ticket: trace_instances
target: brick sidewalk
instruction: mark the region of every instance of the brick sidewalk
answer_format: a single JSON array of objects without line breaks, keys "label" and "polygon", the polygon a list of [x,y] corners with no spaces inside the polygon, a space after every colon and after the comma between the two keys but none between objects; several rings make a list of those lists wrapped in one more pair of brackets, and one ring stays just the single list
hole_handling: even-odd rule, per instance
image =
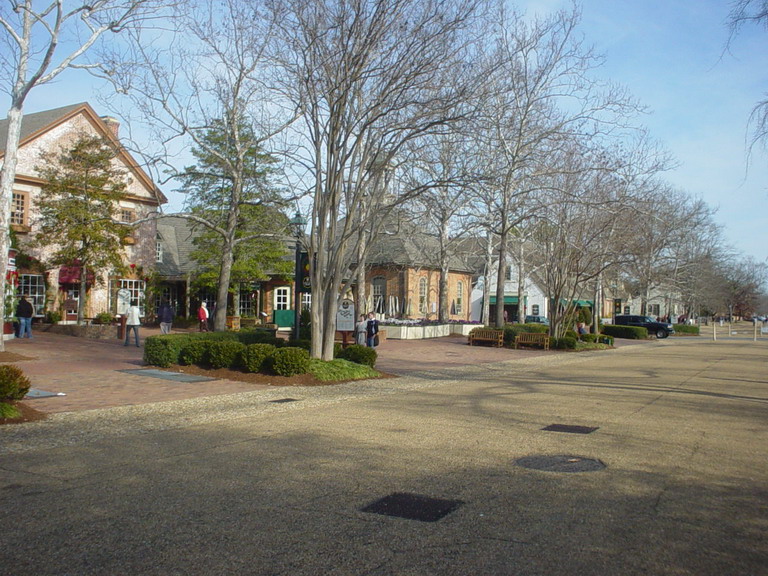
[{"label": "brick sidewalk", "polygon": [[[119,371],[144,367],[143,347],[125,346],[118,340],[95,340],[47,333],[36,331],[32,340],[11,340],[6,342],[4,349],[30,358],[18,363],[32,382],[32,387],[54,393],[64,393],[66,396],[26,399],[29,405],[41,411],[51,413],[77,411],[159,402],[252,391],[257,388],[252,384],[227,380],[192,383],[173,382]],[[475,364],[499,362],[556,353],[536,350],[512,350],[481,346],[468,346],[465,337],[453,336],[430,340],[387,340],[377,350],[379,354],[377,369],[388,374],[405,375]],[[141,327],[141,342],[148,336],[159,333],[158,329]]]}]

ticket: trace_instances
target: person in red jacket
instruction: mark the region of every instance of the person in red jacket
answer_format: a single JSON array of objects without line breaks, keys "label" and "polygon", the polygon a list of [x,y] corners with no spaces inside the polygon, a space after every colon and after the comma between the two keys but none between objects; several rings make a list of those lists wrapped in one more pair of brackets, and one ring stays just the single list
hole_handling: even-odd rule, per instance
[{"label": "person in red jacket", "polygon": [[198,311],[199,329],[202,332],[208,332],[208,323],[209,315],[206,303],[203,301]]}]

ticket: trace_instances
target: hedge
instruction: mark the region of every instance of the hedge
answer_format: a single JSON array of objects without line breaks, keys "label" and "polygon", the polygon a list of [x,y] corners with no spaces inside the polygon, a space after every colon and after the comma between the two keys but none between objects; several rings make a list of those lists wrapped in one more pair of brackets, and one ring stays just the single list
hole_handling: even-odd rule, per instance
[{"label": "hedge", "polygon": [[274,345],[265,343],[254,343],[246,346],[242,353],[241,359],[241,363],[245,371],[254,373],[262,371],[265,366],[266,360],[278,349]]},{"label": "hedge", "polygon": [[351,345],[341,351],[336,357],[353,362],[357,364],[366,365],[372,368],[375,366],[377,359],[377,353],[375,349],[360,345],[354,344],[356,345]]},{"label": "hedge", "polygon": [[700,330],[699,326],[684,324],[675,324],[674,329],[677,334],[685,334],[700,335]]},{"label": "hedge", "polygon": [[271,371],[280,376],[290,376],[307,373],[309,367],[310,356],[308,352],[302,348],[290,347],[284,347],[276,350],[268,359],[266,363]]},{"label": "hedge", "polygon": [[504,327],[504,341],[505,345],[513,345],[517,335],[521,333],[548,333],[550,328],[546,325],[537,323],[529,323],[525,324],[506,324]]},{"label": "hedge", "polygon": [[148,364],[166,368],[172,364],[181,364],[181,351],[192,342],[203,340],[209,342],[232,341],[247,345],[255,343],[267,343],[277,347],[285,346],[285,341],[272,335],[271,331],[263,330],[250,330],[237,332],[193,332],[181,334],[157,335],[146,338],[144,346],[144,361]]},{"label": "hedge", "polygon": [[634,326],[612,325],[604,325],[602,333],[615,338],[640,339],[648,339],[648,332],[646,328]]},{"label": "hedge", "polygon": [[184,365],[194,365],[203,366],[208,364],[208,350],[209,346],[212,342],[208,340],[198,339],[194,339],[186,343],[182,348],[179,355],[178,363]]},{"label": "hedge", "polygon": [[551,338],[551,348],[556,349],[575,349],[576,347],[577,339],[570,336],[565,336],[561,338]]},{"label": "hedge", "polygon": [[238,341],[222,340],[208,343],[207,352],[207,360],[212,369],[229,368],[238,368],[240,365],[243,351],[246,349],[246,345]]}]

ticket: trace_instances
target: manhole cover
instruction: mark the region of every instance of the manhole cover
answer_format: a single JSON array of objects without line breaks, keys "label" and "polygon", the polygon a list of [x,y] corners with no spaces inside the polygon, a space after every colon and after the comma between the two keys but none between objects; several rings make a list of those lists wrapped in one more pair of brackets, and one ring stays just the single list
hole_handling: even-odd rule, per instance
[{"label": "manhole cover", "polygon": [[124,369],[116,371],[124,373],[161,379],[184,383],[196,383],[201,382],[214,381],[215,378],[175,372],[167,372],[162,370],[152,369]]},{"label": "manhole cover", "polygon": [[584,434],[589,434],[600,428],[596,427],[593,427],[574,425],[556,424],[552,424],[541,429],[547,431],[551,431],[567,433]]},{"label": "manhole cover", "polygon": [[292,398],[281,398],[283,399],[279,399],[268,401],[271,403],[286,403],[299,401],[299,400]]},{"label": "manhole cover", "polygon": [[405,493],[394,493],[370,504],[361,509],[361,511],[395,517],[426,522],[434,522],[439,520],[456,510],[463,502],[459,500],[440,499],[421,495]]},{"label": "manhole cover", "polygon": [[540,455],[536,456],[530,456],[517,459],[514,463],[521,467],[534,470],[567,473],[588,472],[601,470],[607,467],[600,460],[571,455]]}]

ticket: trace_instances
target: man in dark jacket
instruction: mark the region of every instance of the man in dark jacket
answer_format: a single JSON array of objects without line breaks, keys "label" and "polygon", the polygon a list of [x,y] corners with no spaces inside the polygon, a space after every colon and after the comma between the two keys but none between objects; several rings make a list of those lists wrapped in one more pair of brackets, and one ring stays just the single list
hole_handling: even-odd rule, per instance
[{"label": "man in dark jacket", "polygon": [[32,339],[32,334],[31,325],[34,314],[34,309],[31,303],[26,300],[26,295],[22,295],[16,310],[16,316],[19,320],[20,324],[19,334],[19,338],[23,338],[26,333],[28,339]]},{"label": "man in dark jacket", "polygon": [[367,346],[373,348],[375,347],[376,343],[376,336],[379,331],[379,323],[375,316],[374,312],[369,312],[368,317],[367,328],[366,332],[367,338]]},{"label": "man in dark jacket", "polygon": [[162,334],[170,334],[174,316],[174,312],[169,302],[165,297],[163,299],[158,311],[158,318]]}]

